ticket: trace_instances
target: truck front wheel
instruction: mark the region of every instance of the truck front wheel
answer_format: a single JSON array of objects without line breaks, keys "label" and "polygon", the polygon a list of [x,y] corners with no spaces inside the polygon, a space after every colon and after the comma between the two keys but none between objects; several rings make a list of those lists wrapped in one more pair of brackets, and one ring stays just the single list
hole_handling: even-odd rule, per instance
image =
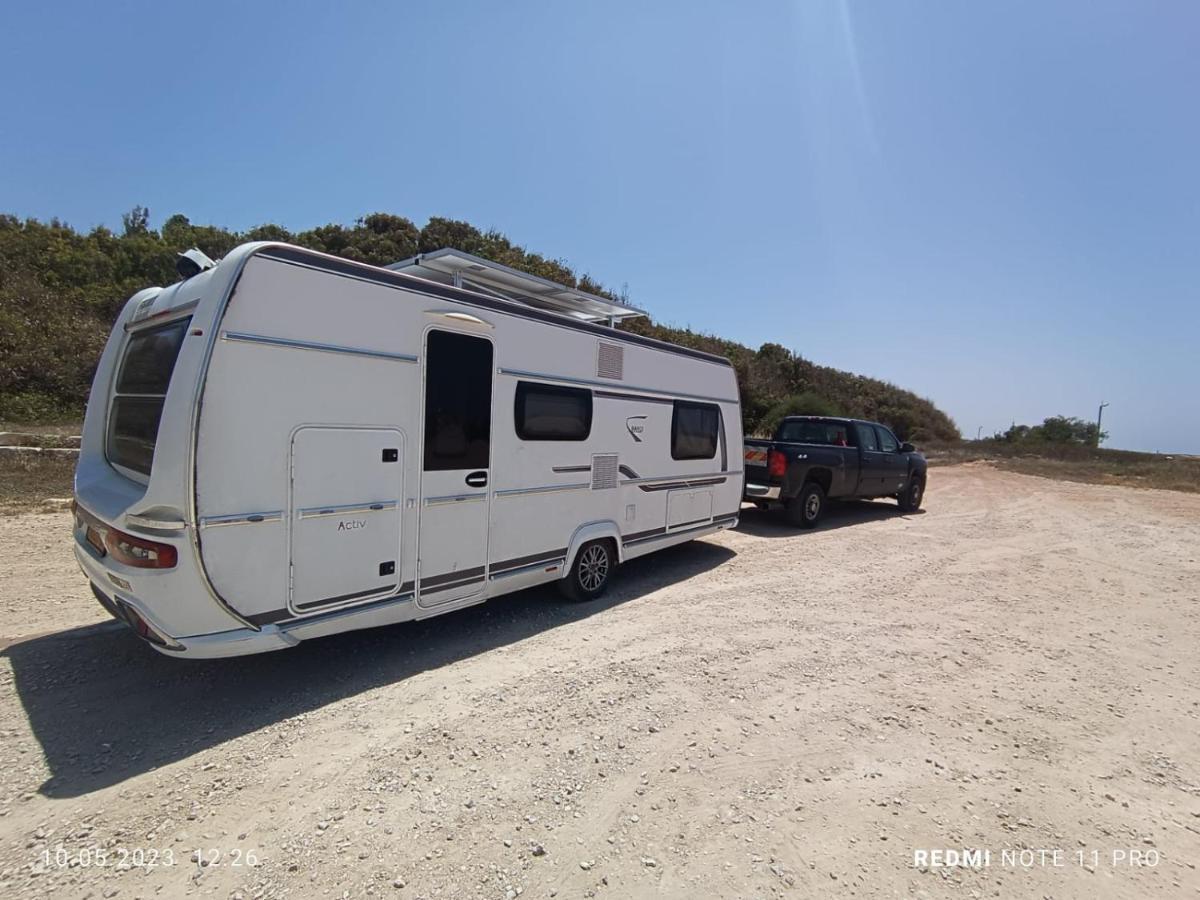
[{"label": "truck front wheel", "polygon": [[904,490],[897,498],[901,510],[905,512],[915,512],[921,507],[925,485],[924,477],[913,475]]},{"label": "truck front wheel", "polygon": [[786,511],[790,522],[802,528],[812,528],[817,525],[824,512],[826,504],[826,497],[825,492],[821,486],[815,482],[806,482],[796,497],[792,498],[787,504]]}]

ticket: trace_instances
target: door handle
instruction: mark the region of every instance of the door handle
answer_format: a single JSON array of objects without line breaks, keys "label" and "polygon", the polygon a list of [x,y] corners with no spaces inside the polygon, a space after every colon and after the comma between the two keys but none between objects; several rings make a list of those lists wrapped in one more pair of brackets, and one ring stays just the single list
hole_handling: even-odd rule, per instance
[{"label": "door handle", "polygon": [[482,487],[487,485],[488,478],[486,471],[476,471],[467,475],[465,479],[466,484],[473,487]]}]

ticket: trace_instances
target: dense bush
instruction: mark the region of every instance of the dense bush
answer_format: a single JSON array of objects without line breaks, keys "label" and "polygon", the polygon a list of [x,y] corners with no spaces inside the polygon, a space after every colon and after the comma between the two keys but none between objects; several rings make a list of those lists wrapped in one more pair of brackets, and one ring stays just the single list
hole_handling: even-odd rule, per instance
[{"label": "dense bush", "polygon": [[[434,217],[421,229],[404,217],[374,212],[347,226],[332,224],[294,233],[278,225],[264,224],[240,233],[209,225],[195,225],[184,215],[171,215],[157,232],[149,226],[149,211],[137,206],[123,217],[123,234],[101,227],[84,234],[54,219],[47,223],[0,214],[0,419],[28,421],[80,414],[93,372],[113,320],[129,296],[144,287],[175,282],[175,254],[194,245],[216,260],[240,243],[252,240],[286,241],[377,266],[443,247],[454,247],[551,280],[610,297],[614,295],[588,274],[578,275],[565,262],[529,252],[494,230],[482,231],[463,221]],[[738,373],[746,433],[763,433],[789,409],[839,413],[884,421],[906,440],[957,439],[956,425],[932,403],[894,385],[815,364],[776,344],[765,344],[757,350],[719,338],[636,318],[624,324],[627,330],[727,356]]]},{"label": "dense bush", "polygon": [[780,422],[787,416],[844,416],[843,410],[823,397],[811,392],[807,392],[787,397],[770,407],[758,423],[757,428],[761,436],[770,436],[774,434]]},{"label": "dense bush", "polygon": [[1041,425],[1030,426],[1013,424],[1007,431],[995,435],[993,440],[1013,444],[1048,444],[1075,445],[1087,447],[1097,447],[1107,437],[1107,433],[1100,432],[1098,423],[1071,417],[1055,416],[1045,419]]}]

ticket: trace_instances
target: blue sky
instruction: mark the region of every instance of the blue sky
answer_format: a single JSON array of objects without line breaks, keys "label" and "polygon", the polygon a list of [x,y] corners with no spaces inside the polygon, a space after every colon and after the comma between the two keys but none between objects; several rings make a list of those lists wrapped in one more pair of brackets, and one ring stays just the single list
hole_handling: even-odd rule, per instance
[{"label": "blue sky", "polygon": [[1103,399],[1111,446],[1200,453],[1200,100],[1200,7],[1193,2],[653,3],[606,0],[592,3],[9,4],[0,33],[0,210],[74,224],[119,226],[121,212],[143,203],[157,225],[171,213],[239,229],[270,220],[298,229],[383,209],[423,221],[441,214],[497,228],[528,248],[561,258],[631,296],[661,320],[757,344],[778,341],[814,361],[887,379],[934,399],[969,436],[1058,414],[1092,417]]}]

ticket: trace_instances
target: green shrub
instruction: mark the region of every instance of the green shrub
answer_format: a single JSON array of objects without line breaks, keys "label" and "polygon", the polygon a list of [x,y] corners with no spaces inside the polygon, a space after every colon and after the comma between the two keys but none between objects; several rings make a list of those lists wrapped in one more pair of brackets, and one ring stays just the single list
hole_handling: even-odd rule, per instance
[{"label": "green shrub", "polygon": [[782,419],[788,416],[839,416],[844,415],[837,405],[812,392],[804,393],[790,396],[770,407],[753,429],[755,433],[765,436],[773,435]]},{"label": "green shrub", "polygon": [[[101,226],[84,235],[56,219],[47,223],[0,214],[0,417],[27,421],[78,414],[86,399],[95,366],[114,319],[128,298],[142,288],[176,282],[175,255],[195,245],[215,260],[246,240],[285,240],[342,257],[380,265],[442,247],[453,247],[543,277],[618,300],[590,275],[578,276],[565,261],[531,253],[494,230],[482,231],[468,223],[434,216],[420,230],[407,218],[379,212],[365,216],[349,227],[334,223],[295,233],[267,222],[240,234],[212,225],[195,225],[183,214],[169,217],[158,232],[149,226],[149,211],[137,206],[124,216],[124,232],[119,235]],[[927,400],[885,382],[818,365],[775,343],[763,344],[758,350],[714,336],[658,324],[648,319],[632,319],[622,325],[624,329],[730,358],[737,373],[747,434],[763,428],[784,409],[839,413],[885,422],[904,440],[956,440],[960,434],[951,419]]]}]

